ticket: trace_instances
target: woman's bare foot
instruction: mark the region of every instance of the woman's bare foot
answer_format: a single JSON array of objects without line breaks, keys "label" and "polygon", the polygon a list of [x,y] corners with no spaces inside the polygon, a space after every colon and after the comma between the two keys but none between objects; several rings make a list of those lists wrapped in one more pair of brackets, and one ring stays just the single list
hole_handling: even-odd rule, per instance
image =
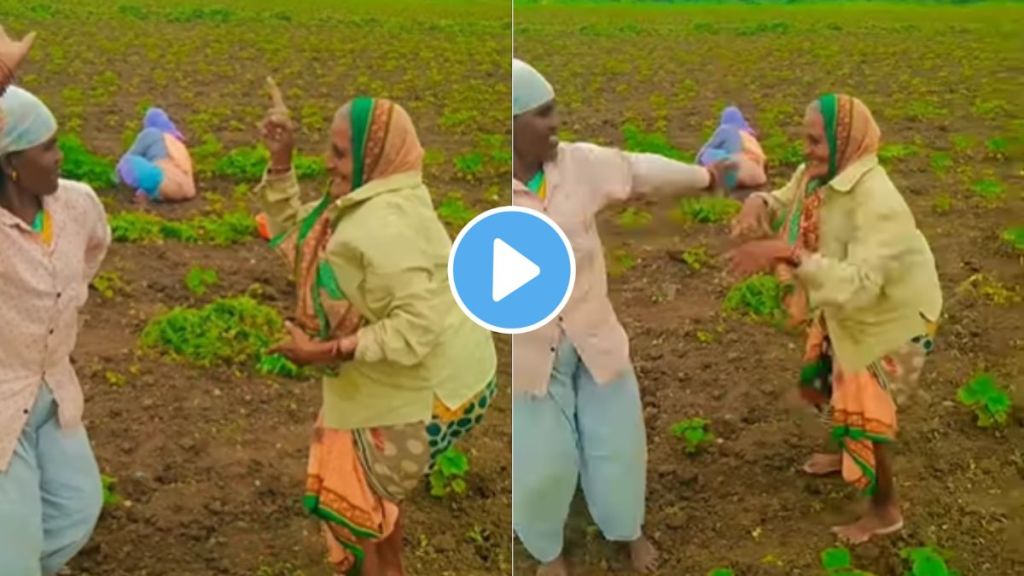
[{"label": "woman's bare foot", "polygon": [[539,567],[536,576],[568,576],[568,571],[566,565],[562,556],[560,556],[553,561],[544,564]]},{"label": "woman's bare foot", "polygon": [[904,522],[900,508],[898,504],[892,504],[882,507],[871,506],[868,511],[859,521],[846,525],[833,527],[832,532],[838,535],[840,539],[849,544],[861,544],[876,536],[882,536],[896,533],[903,528]]},{"label": "woman's bare foot", "polygon": [[807,474],[817,476],[825,476],[838,473],[842,470],[842,458],[841,454],[816,453],[810,457],[800,470]]},{"label": "woman's bare foot", "polygon": [[631,559],[634,571],[643,574],[651,573],[656,567],[658,558],[658,552],[648,539],[644,535],[629,543]]}]

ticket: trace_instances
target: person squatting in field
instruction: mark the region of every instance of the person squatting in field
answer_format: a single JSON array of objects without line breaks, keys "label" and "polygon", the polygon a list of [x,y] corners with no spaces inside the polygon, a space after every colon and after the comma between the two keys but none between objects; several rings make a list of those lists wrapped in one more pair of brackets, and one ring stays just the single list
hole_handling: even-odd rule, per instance
[{"label": "person squatting in field", "polygon": [[942,295],[933,255],[908,206],[877,158],[881,133],[869,109],[858,99],[844,94],[829,94],[808,105],[804,120],[805,162],[782,189],[750,196],[734,223],[733,235],[743,242],[731,255],[732,268],[741,276],[774,271],[787,289],[786,306],[793,325],[806,327],[808,334],[804,362],[799,379],[802,396],[831,418],[832,436],[842,446],[839,454],[815,454],[803,467],[811,475],[839,474],[870,497],[869,509],[857,522],[832,528],[843,540],[854,544],[899,531],[905,523],[895,494],[891,447],[897,431],[896,406],[917,385],[926,357],[930,354],[942,306]]},{"label": "person squatting in field", "polygon": [[628,338],[609,300],[604,256],[595,216],[607,205],[643,195],[695,194],[713,191],[726,175],[735,176],[735,164],[727,159],[702,168],[651,154],[635,154],[585,143],[558,143],[559,120],[553,88],[539,72],[520,60],[513,60],[514,204],[546,213],[562,228],[573,246],[577,271],[574,291],[560,318],[539,329],[513,337],[513,515],[515,532],[530,554],[541,563],[539,575],[568,574],[562,554],[564,528],[577,486],[581,481],[590,512],[607,540],[629,543],[633,566],[642,573],[655,569],[657,551],[643,533],[647,459],[646,434],[638,382],[631,363]]},{"label": "person squatting in field", "polygon": [[334,116],[325,166],[332,177],[329,188],[320,200],[303,205],[292,161],[295,129],[278,88],[268,79],[273,103],[262,125],[262,138],[270,153],[270,163],[259,189],[274,246],[285,258],[296,280],[298,300],[288,342],[275,349],[299,365],[319,365],[333,369],[323,380],[323,405],[314,430],[306,484],[305,507],[320,520],[332,566],[339,575],[401,576],[402,517],[399,503],[422,483],[440,455],[482,421],[496,392],[496,354],[491,334],[473,323],[460,311],[449,288],[447,270],[451,241],[435,210],[422,178],[422,149],[413,122],[403,108],[389,100],[360,97],[342,106]]},{"label": "person squatting in field", "polygon": [[10,83],[35,37],[30,35],[20,42],[11,41],[0,27],[0,296],[0,486],[0,574],[7,576],[55,575],[89,540],[102,508],[101,476],[82,421],[83,394],[70,358],[78,336],[80,308],[85,304],[91,280],[98,271],[112,237],[103,207],[94,191],[85,184],[59,179],[62,155],[57,145],[58,123],[49,109],[35,95]]},{"label": "person squatting in field", "polygon": [[752,189],[761,187],[767,183],[765,168],[766,157],[757,139],[757,134],[736,106],[728,106],[722,112],[719,126],[698,153],[696,159],[699,165],[707,167],[727,158],[732,159],[737,165],[735,182],[726,182],[726,188],[735,188]]},{"label": "person squatting in field", "polygon": [[116,170],[119,180],[124,184],[136,190],[136,200],[143,202],[178,202],[193,199],[197,193],[193,172],[193,164],[186,145],[186,139],[164,111],[159,108],[149,108],[144,116],[143,127],[131,147],[118,162]]}]

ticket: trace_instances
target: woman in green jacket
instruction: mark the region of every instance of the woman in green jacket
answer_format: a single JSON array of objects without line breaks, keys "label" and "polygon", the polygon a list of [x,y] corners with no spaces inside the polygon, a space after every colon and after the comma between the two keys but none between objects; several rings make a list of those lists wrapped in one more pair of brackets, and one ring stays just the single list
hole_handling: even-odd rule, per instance
[{"label": "woman in green jacket", "polygon": [[288,325],[291,338],[277,349],[296,364],[329,366],[335,371],[323,379],[323,407],[315,429],[307,477],[305,506],[321,520],[331,563],[338,574],[402,575],[399,502],[422,482],[437,457],[481,420],[495,392],[496,355],[491,335],[471,322],[458,308],[448,286],[447,265],[451,241],[435,212],[421,175],[423,151],[410,118],[400,106],[384,99],[358,98],[341,107],[334,116],[326,160],[332,184],[321,200],[303,205],[292,163],[295,133],[280,91],[268,80],[274,104],[262,125],[262,137],[270,153],[270,164],[260,190],[274,246],[291,265],[299,294],[294,319]]}]

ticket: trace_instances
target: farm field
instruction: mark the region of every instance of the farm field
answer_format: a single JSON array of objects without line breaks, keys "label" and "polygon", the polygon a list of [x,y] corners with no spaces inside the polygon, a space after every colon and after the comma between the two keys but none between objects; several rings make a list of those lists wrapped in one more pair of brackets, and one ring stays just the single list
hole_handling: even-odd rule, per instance
[{"label": "farm field", "polygon": [[[883,131],[882,161],[909,202],[936,255],[947,303],[936,348],[919,388],[923,394],[901,408],[896,477],[908,522],[904,532],[853,549],[852,566],[879,576],[912,574],[900,552],[928,546],[963,576],[1024,575],[1024,351],[1024,113],[1024,7],[1018,4],[953,7],[842,3],[794,6],[687,6],[517,1],[515,5],[515,54],[540,70],[554,84],[566,140],[585,140],[690,159],[716,124],[723,105],[738,104],[758,131],[769,158],[772,184],[784,184],[801,158],[800,129],[805,105],[824,91],[856,94],[870,106]],[[827,431],[793,399],[802,352],[802,337],[776,328],[772,282],[758,281],[736,292],[719,259],[729,247],[727,220],[739,206],[727,200],[646,199],[608,210],[599,223],[608,255],[613,301],[630,335],[644,402],[650,452],[647,531],[662,552],[661,575],[809,576],[826,574],[819,554],[837,544],[827,528],[853,518],[854,493],[839,480],[808,479],[795,471],[807,455],[823,445]],[[566,553],[577,575],[628,574],[627,552],[604,542],[581,504],[570,521]],[[1003,425],[982,426],[957,393],[967,383],[991,393],[990,416],[1006,417]],[[703,418],[716,439],[687,455],[687,443],[671,429],[692,418]],[[537,566],[517,543],[514,573],[532,575]],[[1017,407],[1004,410],[1006,397]]]},{"label": "farm field", "polygon": [[[266,162],[255,128],[269,106],[263,79],[273,74],[300,126],[298,168],[310,200],[327,186],[322,160],[330,120],[340,104],[362,93],[402,102],[415,121],[426,151],[426,179],[439,213],[453,234],[478,211],[508,203],[511,6],[507,1],[256,1],[181,2],[78,0],[74,2],[0,0],[3,25],[15,38],[35,29],[40,35],[18,82],[48,102],[62,125],[65,176],[92,182],[108,209],[116,241],[93,288],[74,360],[86,394],[86,422],[110,494],[94,538],[69,568],[75,576],[327,576],[319,527],[301,507],[308,445],[320,399],[319,379],[264,354],[295,303],[284,262],[256,237],[254,188]],[[500,361],[499,396],[485,421],[459,448],[469,455],[465,494],[431,497],[427,484],[409,502],[405,538],[409,575],[492,575],[511,571],[510,339],[497,337]],[[181,206],[135,207],[129,191],[111,186],[113,162],[133,140],[148,105],[163,106],[187,136],[199,175],[200,199]]]}]

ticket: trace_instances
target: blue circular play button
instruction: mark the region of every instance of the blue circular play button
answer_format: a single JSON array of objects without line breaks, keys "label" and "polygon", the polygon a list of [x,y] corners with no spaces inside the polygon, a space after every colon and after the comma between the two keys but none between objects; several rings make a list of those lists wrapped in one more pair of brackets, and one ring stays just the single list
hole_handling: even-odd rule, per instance
[{"label": "blue circular play button", "polygon": [[451,289],[456,301],[465,314],[478,324],[492,331],[507,334],[516,334],[530,331],[548,323],[561,311],[570,297],[575,279],[575,260],[571,246],[563,231],[548,217],[537,211],[510,206],[490,210],[479,215],[464,227],[454,242],[449,261],[449,276]]}]

